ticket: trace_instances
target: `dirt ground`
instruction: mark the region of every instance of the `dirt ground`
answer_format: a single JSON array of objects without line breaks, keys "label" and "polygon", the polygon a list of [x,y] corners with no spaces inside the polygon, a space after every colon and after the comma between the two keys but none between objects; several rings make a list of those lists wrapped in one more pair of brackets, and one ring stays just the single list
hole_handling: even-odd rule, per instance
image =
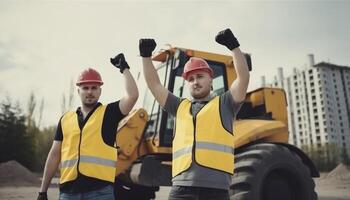
[{"label": "dirt ground", "polygon": [[[0,187],[0,199],[3,200],[33,200],[37,198],[37,192],[38,192],[40,188],[38,187],[29,187],[31,186],[23,187],[17,187],[13,186],[11,187],[5,186],[7,187]],[[156,196],[157,196],[156,200],[166,200],[168,196],[169,190],[170,192],[170,187],[161,187],[159,191],[157,192]],[[58,199],[58,188],[56,187],[53,187],[49,188],[48,193],[49,200],[53,200]]]},{"label": "dirt ground", "polygon": [[[21,166],[15,162],[11,161],[0,165],[0,200],[31,200],[36,199],[40,186],[40,181],[38,181],[38,176]],[[347,166],[340,164],[334,170],[329,173],[322,173],[320,178],[315,178],[316,187],[316,191],[318,194],[320,200],[350,200],[350,166]],[[58,189],[57,184],[58,180],[56,177],[48,191],[49,200],[58,199]],[[156,200],[166,200],[170,191],[170,187],[161,187],[159,191],[156,194]],[[24,177],[21,179],[18,177]]]},{"label": "dirt ground", "polygon": [[350,180],[344,181],[334,182],[330,182],[321,178],[317,178],[316,180],[315,178],[316,187],[316,191],[318,195],[320,200],[350,200]]},{"label": "dirt ground", "polygon": [[[32,200],[36,199],[39,187],[32,187],[26,186],[28,187],[0,187],[0,200]],[[317,192],[319,196],[319,200],[350,200],[350,186],[348,185],[347,187],[343,186],[334,187],[334,185],[322,184],[317,184]],[[155,195],[157,196],[156,200],[166,200],[168,196],[169,190],[170,192],[170,187],[161,187],[159,192]],[[49,200],[58,199],[58,187],[51,187],[48,192]]]}]

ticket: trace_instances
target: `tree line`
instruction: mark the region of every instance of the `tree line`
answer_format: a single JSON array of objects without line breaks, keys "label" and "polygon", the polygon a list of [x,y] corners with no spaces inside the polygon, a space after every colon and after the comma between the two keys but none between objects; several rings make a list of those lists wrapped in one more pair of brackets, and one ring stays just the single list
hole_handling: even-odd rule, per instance
[{"label": "tree line", "polygon": [[327,143],[322,145],[314,146],[303,146],[302,149],[311,159],[316,166],[319,171],[323,171],[325,172],[333,170],[339,163],[343,163],[347,165],[350,165],[350,159],[344,147],[340,147],[334,143]]},{"label": "tree line", "polygon": [[[42,124],[44,105],[44,101],[42,98],[39,104],[33,92],[31,92],[26,109],[22,108],[19,102],[15,102],[9,97],[8,97],[0,102],[0,163],[15,160],[27,168],[32,171],[39,172],[43,170],[49,150],[50,150],[56,131],[56,125],[52,125],[47,127],[42,128],[41,122]],[[62,94],[61,112],[63,113],[71,108],[74,100],[73,95],[74,91],[74,87],[71,80],[71,85],[68,96]]]},{"label": "tree line", "polygon": [[30,100],[32,112],[25,114],[19,103],[13,103],[9,97],[0,103],[0,162],[5,162],[11,160],[15,160],[32,171],[40,171],[43,169],[46,158],[47,155],[52,143],[56,127],[49,127],[41,129],[39,127],[39,118],[37,121],[33,120],[33,112],[35,107],[33,103],[34,99]]}]

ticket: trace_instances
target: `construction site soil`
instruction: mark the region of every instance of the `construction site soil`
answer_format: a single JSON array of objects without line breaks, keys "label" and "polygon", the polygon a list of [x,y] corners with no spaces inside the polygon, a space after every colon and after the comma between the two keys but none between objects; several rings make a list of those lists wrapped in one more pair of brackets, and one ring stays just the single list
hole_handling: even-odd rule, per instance
[{"label": "construction site soil", "polygon": [[9,161],[4,163],[0,163],[0,187],[7,186],[39,186],[40,182],[38,176],[33,173],[23,166],[17,162],[15,161]]},{"label": "construction site soil", "polygon": [[[35,199],[40,188],[41,174],[37,174],[33,173],[15,161],[8,161],[10,162],[0,163],[0,200],[30,200]],[[350,167],[340,163],[335,169],[328,173],[321,173],[320,178],[315,178],[316,190],[320,200],[350,200]],[[58,199],[58,188],[57,186],[58,178],[54,178],[53,183],[50,187],[48,193],[49,199]],[[166,200],[171,187],[161,187],[159,192],[157,192],[157,200]]]}]

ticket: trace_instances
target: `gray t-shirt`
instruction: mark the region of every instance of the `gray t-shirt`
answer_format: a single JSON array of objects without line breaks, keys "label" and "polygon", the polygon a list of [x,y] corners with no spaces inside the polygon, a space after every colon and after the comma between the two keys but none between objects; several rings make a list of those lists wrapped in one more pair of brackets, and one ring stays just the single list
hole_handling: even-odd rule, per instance
[{"label": "gray t-shirt", "polygon": [[[185,171],[181,173],[172,179],[173,185],[184,186],[206,187],[209,188],[223,189],[228,190],[231,183],[231,175],[227,173],[220,171],[200,166],[196,163],[192,162],[190,167]],[[224,128],[229,131],[233,133],[233,121],[240,108],[242,104],[234,101],[230,91],[226,91],[225,93],[221,95],[220,113]],[[176,116],[176,112],[181,101],[181,98],[176,97],[171,93],[169,93],[164,108],[170,115]],[[209,101],[215,96],[209,96],[208,101],[196,101],[194,98],[192,101],[192,115],[196,115],[199,110]]]}]

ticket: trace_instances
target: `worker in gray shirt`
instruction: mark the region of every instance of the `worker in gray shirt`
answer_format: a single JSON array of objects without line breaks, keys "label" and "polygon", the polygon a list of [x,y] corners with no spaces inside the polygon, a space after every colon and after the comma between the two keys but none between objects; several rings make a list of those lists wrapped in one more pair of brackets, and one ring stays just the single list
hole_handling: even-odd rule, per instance
[{"label": "worker in gray shirt", "polygon": [[173,186],[169,196],[169,200],[177,200],[181,199],[196,200],[229,200],[229,188],[234,167],[233,122],[242,102],[244,101],[249,81],[249,70],[245,59],[239,48],[240,44],[229,28],[218,33],[215,39],[218,43],[227,47],[231,52],[237,76],[236,80],[231,85],[229,90],[219,96],[215,96],[211,94],[212,83],[214,75],[212,70],[206,61],[200,58],[191,57],[185,65],[182,76],[186,81],[193,99],[182,99],[175,96],[164,87],[160,81],[151,59],[152,53],[156,46],[156,42],[152,39],[140,39],[139,44],[140,55],[142,56],[144,76],[148,87],[158,102],[167,112],[175,117],[175,124],[173,146],[173,159],[172,164]]}]

